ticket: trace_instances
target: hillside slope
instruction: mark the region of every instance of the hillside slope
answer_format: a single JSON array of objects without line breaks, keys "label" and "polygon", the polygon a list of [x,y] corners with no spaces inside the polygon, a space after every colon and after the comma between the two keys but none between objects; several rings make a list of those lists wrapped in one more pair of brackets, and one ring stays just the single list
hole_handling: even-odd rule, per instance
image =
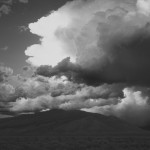
[{"label": "hillside slope", "polygon": [[0,122],[0,135],[9,135],[7,136],[14,135],[12,136],[21,135],[21,136],[28,135],[40,135],[40,136],[61,134],[64,135],[92,135],[113,134],[122,133],[126,134],[141,133],[145,132],[143,130],[129,124],[117,118],[113,117],[109,117],[98,114],[90,113],[82,111],[72,111],[56,110],[52,110],[50,111],[37,113],[35,114],[21,115],[16,117],[10,118],[1,119]]}]

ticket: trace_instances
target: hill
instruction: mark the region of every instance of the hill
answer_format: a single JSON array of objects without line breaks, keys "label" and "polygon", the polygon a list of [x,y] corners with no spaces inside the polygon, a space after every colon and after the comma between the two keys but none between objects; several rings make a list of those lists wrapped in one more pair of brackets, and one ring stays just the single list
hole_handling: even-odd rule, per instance
[{"label": "hill", "polygon": [[70,111],[60,110],[52,110],[45,112],[41,112],[33,114],[26,114],[10,118],[1,119],[0,122],[0,135],[3,136],[3,135],[8,136],[29,136],[27,135],[36,136],[61,135],[95,135],[116,134],[133,134],[144,133],[144,130],[138,128],[119,119],[115,117],[109,116],[105,116],[98,114],[81,111],[74,110]]}]

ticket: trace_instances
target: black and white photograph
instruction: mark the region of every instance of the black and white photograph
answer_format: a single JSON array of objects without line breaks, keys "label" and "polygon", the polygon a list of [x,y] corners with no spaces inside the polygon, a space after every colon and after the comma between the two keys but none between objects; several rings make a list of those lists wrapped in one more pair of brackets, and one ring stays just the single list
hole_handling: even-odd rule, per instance
[{"label": "black and white photograph", "polygon": [[150,0],[0,0],[0,150],[150,150]]}]

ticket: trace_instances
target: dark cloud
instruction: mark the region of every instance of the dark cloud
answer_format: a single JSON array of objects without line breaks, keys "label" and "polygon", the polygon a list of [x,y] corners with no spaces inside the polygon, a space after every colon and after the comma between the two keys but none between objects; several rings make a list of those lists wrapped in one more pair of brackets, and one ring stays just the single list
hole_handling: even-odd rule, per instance
[{"label": "dark cloud", "polygon": [[[88,109],[85,109],[85,111],[94,112],[106,115],[113,115],[129,122],[135,124],[139,126],[142,126],[150,123],[150,117],[149,115],[150,111],[150,107],[149,102],[150,104],[150,97],[149,99],[150,94],[145,94],[145,92],[149,92],[149,89],[145,88],[138,87],[138,90],[137,87],[129,87],[131,88],[126,88],[123,90],[124,96],[124,98],[120,98],[120,102],[116,103],[118,104],[109,105],[102,107],[96,106],[92,108]],[[137,118],[138,116],[138,120]]]},{"label": "dark cloud", "polygon": [[[57,11],[41,19],[36,23],[29,24],[29,28],[33,34],[37,34],[42,37],[41,39],[41,43],[30,47],[25,53],[29,56],[29,60],[32,65],[47,64],[51,64],[56,66],[44,65],[38,67],[32,77],[15,76],[15,82],[18,81],[15,88],[6,83],[5,77],[9,76],[11,71],[3,67],[0,68],[0,76],[1,80],[0,87],[0,109],[10,112],[15,112],[19,113],[40,111],[57,108],[70,110],[71,109],[83,110],[108,115],[113,115],[139,125],[142,125],[150,121],[149,112],[150,114],[150,89],[148,88],[150,84],[150,58],[149,45],[150,36],[149,32],[150,28],[149,17],[149,13],[145,4],[134,1],[123,1],[117,0],[107,1],[103,0],[85,1],[80,0],[68,3]],[[58,55],[57,50],[64,50],[65,55],[55,59]],[[59,22],[62,17],[66,18],[66,22]],[[29,70],[28,66],[22,68],[25,72]],[[77,58],[73,63],[72,58]],[[35,67],[29,69],[34,71]],[[52,22],[56,20],[56,24]],[[63,60],[58,63],[62,58]]]},{"label": "dark cloud", "polygon": [[[82,70],[81,66],[73,63],[71,61],[70,63],[70,58],[68,58],[70,57],[66,58],[59,63],[57,64],[59,65],[54,66],[54,67],[46,65],[41,66],[36,69],[35,74],[37,75],[41,75],[46,77],[59,76],[63,75],[67,76],[69,80],[74,80],[72,81],[76,80],[76,78],[80,79],[79,78],[79,76],[82,76],[82,72],[84,72],[84,70]],[[81,81],[83,79],[81,78],[80,78]],[[74,81],[76,82],[78,81]]]},{"label": "dark cloud", "polygon": [[[150,50],[149,52],[150,44],[150,35],[149,33],[150,25],[148,22],[144,27],[135,29],[135,26],[133,30],[133,26],[129,26],[121,28],[121,31],[117,31],[120,33],[115,32],[115,33],[111,32],[109,33],[110,28],[105,25],[101,28],[99,29],[101,34],[104,36],[100,37],[101,47],[105,50],[106,56],[104,64],[101,68],[97,68],[96,66],[96,70],[93,65],[92,69],[96,72],[97,76],[101,76],[105,79],[106,83],[108,79],[108,81],[117,82],[122,82],[131,84],[146,85],[150,85],[150,77],[149,79],[150,73]],[[97,59],[94,65],[98,65],[98,61]],[[123,33],[125,32],[129,32],[130,30],[130,33]]]},{"label": "dark cloud", "polygon": [[99,85],[105,82],[108,82],[109,80],[106,81],[102,75],[102,74],[99,73],[99,70],[90,70],[82,67],[81,65],[70,62],[70,58],[68,57],[63,60],[55,66],[54,67],[46,65],[41,66],[36,69],[35,74],[36,75],[41,75],[46,77],[59,76],[57,77],[64,75],[71,81],[78,83],[85,83],[91,85]]},{"label": "dark cloud", "polygon": [[[29,96],[17,100],[12,106],[12,111],[28,111],[48,109],[58,108],[63,109],[81,109],[87,111],[94,112],[106,115],[113,115],[139,125],[142,125],[150,121],[149,113],[150,111],[149,101],[150,93],[149,89],[150,81],[150,54],[149,50],[150,46],[150,33],[149,12],[145,4],[149,4],[148,2],[136,1],[120,1],[116,0],[110,1],[101,1],[97,0],[91,1],[83,1],[81,0],[68,3],[57,11],[56,13],[63,12],[69,16],[68,19],[71,23],[67,26],[61,28],[58,20],[58,25],[49,33],[46,31],[51,31],[47,24],[51,23],[50,19],[54,17],[55,13],[52,14],[41,19],[37,22],[29,25],[31,32],[42,37],[41,44],[32,46],[25,52],[30,58],[30,63],[35,65],[44,64],[52,64],[53,56],[48,57],[52,48],[60,48],[65,49],[65,53],[67,57],[54,66],[46,65],[41,66],[36,69],[33,79],[39,77],[49,84],[48,91],[39,95],[36,93],[32,93],[33,97],[28,95]],[[51,89],[52,81],[61,80],[63,75],[67,78],[60,84],[56,84]],[[47,41],[52,38],[54,43],[59,41],[63,43],[63,48],[61,44],[56,46]],[[39,53],[37,54],[34,48],[37,48]],[[76,56],[76,62],[71,60]],[[40,62],[39,57],[44,61]],[[50,48],[49,52],[46,48]],[[44,60],[43,56],[47,56]],[[44,30],[40,27],[45,27]],[[51,82],[47,82],[49,79]],[[137,115],[139,118],[137,121]]]},{"label": "dark cloud", "polygon": [[23,71],[28,71],[32,68],[29,66],[24,66],[23,69]]},{"label": "dark cloud", "polygon": [[19,26],[19,30],[20,32],[24,32],[28,30],[28,27],[24,26]]},{"label": "dark cloud", "polygon": [[[89,48],[81,51],[78,55],[78,59],[77,63],[81,65],[86,70],[90,80],[91,79],[97,83],[105,82],[110,83],[114,83],[121,82],[130,84],[135,85],[135,84],[142,85],[150,85],[150,77],[149,79],[150,73],[150,54],[149,50],[150,46],[150,32],[149,34],[150,25],[148,22],[144,25],[138,24],[140,23],[125,22],[122,18],[118,13],[114,15],[112,11],[107,17],[107,21],[105,13],[101,14],[101,13],[96,15],[99,19],[99,15],[107,22],[101,21],[97,27],[98,40],[98,44],[90,49]],[[86,29],[83,34],[88,34],[88,30]],[[92,20],[93,21],[96,19]],[[84,43],[87,44],[89,43]]]},{"label": "dark cloud", "polygon": [[[69,58],[64,59],[54,67],[48,66],[40,66],[36,72],[37,74],[49,77],[57,75],[64,74],[69,78],[73,80],[84,82],[90,84],[100,84],[105,82],[108,83],[125,83],[133,85],[150,85],[150,54],[150,35],[149,31],[150,29],[150,25],[148,22],[145,26],[141,27],[130,26],[126,26],[122,24],[122,26],[117,28],[112,21],[108,24],[103,24],[98,27],[98,30],[100,34],[99,41],[99,53],[95,55],[95,58],[91,57],[89,58],[84,55],[79,55],[77,63],[72,63]],[[101,50],[103,48],[104,55],[101,59]]]}]

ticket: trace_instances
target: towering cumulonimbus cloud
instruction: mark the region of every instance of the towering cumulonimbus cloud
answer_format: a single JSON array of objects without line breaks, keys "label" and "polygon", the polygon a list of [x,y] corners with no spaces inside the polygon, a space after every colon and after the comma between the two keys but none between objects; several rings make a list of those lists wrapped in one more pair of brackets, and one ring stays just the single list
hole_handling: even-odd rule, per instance
[{"label": "towering cumulonimbus cloud", "polygon": [[56,108],[61,109],[75,109],[98,113],[106,115],[113,115],[139,125],[150,123],[150,119],[149,115],[150,111],[150,77],[150,23],[150,0],[80,0],[76,0],[67,3],[56,11],[51,12],[50,14],[39,19],[37,22],[29,24],[30,32],[39,36],[40,38],[39,44],[32,45],[26,49],[25,54],[29,57],[27,62],[31,64],[33,68],[37,67],[34,75],[30,78],[20,81],[20,84],[10,96],[9,103],[6,107],[8,111],[21,113],[39,111]]},{"label": "towering cumulonimbus cloud", "polygon": [[57,10],[44,17],[40,18],[37,22],[29,24],[30,32],[41,37],[39,44],[32,45],[26,49],[25,54],[30,57],[26,61],[35,66],[47,65],[54,66],[67,57],[70,57],[70,61],[75,64],[80,65],[81,70],[86,70],[85,74],[90,74],[89,79],[96,82],[94,83],[111,82],[127,82],[132,84],[149,85],[150,81],[149,77],[150,75],[150,55],[149,48],[150,36],[149,31],[150,27],[149,18],[149,0],[139,0],[126,0],[122,1],[114,0],[107,0],[109,1],[100,0],[86,1],[80,0],[69,2]]},{"label": "towering cumulonimbus cloud", "polygon": [[[118,7],[130,7],[126,9],[132,9],[132,2],[128,1],[122,2],[123,1],[113,0],[106,1],[102,0],[98,0],[88,1],[78,0],[76,1],[68,2],[67,4],[57,10],[46,16],[39,19],[37,22],[29,24],[29,28],[32,33],[37,35],[41,37],[41,43],[31,46],[26,49],[25,54],[30,57],[28,60],[31,64],[38,66],[43,65],[51,65],[53,66],[66,57],[71,57],[71,61],[78,61],[76,60],[80,55],[89,53],[88,57],[92,54],[92,58],[100,53],[103,54],[103,52],[99,51],[98,40],[99,42],[99,33],[97,29],[101,22],[104,22],[108,19],[105,16],[111,8],[113,12]],[[121,8],[121,11],[124,11],[124,9]],[[84,62],[85,58],[83,61]]]}]

